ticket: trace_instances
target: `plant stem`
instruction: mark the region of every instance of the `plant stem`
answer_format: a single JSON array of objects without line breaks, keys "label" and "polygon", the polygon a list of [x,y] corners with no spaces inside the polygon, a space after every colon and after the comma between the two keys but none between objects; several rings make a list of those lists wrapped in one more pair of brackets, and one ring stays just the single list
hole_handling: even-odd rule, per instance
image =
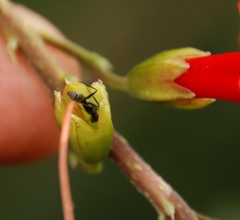
[{"label": "plant stem", "polygon": [[135,186],[155,208],[161,217],[159,219],[174,220],[197,220],[198,218],[196,214],[170,186],[158,175],[151,168],[130,146],[125,139],[116,132],[115,133],[113,139],[111,152],[110,153],[111,158],[116,164],[119,168],[130,180]]},{"label": "plant stem", "polygon": [[20,47],[22,52],[33,67],[39,74],[52,96],[54,90],[62,90],[64,83],[64,78],[69,78],[70,76],[63,71],[54,58],[49,52],[43,40],[43,39],[52,44],[78,57],[82,65],[88,69],[90,74],[98,78],[111,87],[116,89],[125,90],[127,89],[127,83],[126,78],[118,75],[112,72],[112,67],[107,59],[93,52],[91,52],[65,38],[48,33],[45,32],[41,29],[34,29],[29,26],[18,15],[14,10],[14,5],[6,0],[0,0],[0,28],[5,34],[8,42],[10,55],[14,59],[14,51]]},{"label": "plant stem", "polygon": [[59,174],[60,188],[62,200],[62,204],[63,210],[64,220],[73,220],[75,219],[74,214],[74,205],[72,200],[70,183],[69,179],[68,168],[68,147],[69,135],[70,125],[71,115],[75,104],[74,102],[70,102],[67,106],[66,111],[62,125],[59,148]]},{"label": "plant stem", "polygon": [[82,65],[89,69],[89,74],[90,74],[97,78],[100,78],[104,83],[113,88],[121,90],[127,90],[127,81],[125,77],[121,76],[118,75],[112,72],[112,66],[107,59],[100,55],[94,52],[91,52],[87,50],[79,45],[65,38],[57,38],[53,36],[50,34],[42,32],[39,32],[43,39],[52,44],[55,45],[68,52],[71,53],[80,59]]},{"label": "plant stem", "polygon": [[49,52],[44,42],[41,38],[38,33],[28,26],[24,20],[19,17],[14,11],[13,5],[9,2],[5,0],[0,0],[0,28],[5,35],[10,46],[15,41],[15,47],[10,49],[10,54],[14,59],[15,51],[19,47],[24,55],[33,67],[39,74],[50,94],[53,95],[53,91],[56,90],[61,91],[64,85],[64,78],[67,76],[59,66],[53,56]]}]

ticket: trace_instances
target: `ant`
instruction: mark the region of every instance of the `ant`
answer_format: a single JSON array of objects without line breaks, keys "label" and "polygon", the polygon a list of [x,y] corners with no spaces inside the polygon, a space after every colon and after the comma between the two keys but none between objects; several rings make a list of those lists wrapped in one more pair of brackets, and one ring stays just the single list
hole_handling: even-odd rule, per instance
[{"label": "ant", "polygon": [[[99,104],[94,95],[97,91],[97,89],[88,84],[84,82],[80,82],[82,83],[86,85],[86,86],[91,88],[95,90],[95,91],[91,93],[87,96],[85,96],[81,93],[76,91],[71,91],[67,92],[67,95],[74,101],[82,105],[85,111],[90,115],[91,115],[91,122],[97,122],[99,117],[98,112],[97,112],[99,109]],[[88,101],[89,97],[90,99],[92,96],[93,98],[97,104],[97,105],[93,103]]]}]

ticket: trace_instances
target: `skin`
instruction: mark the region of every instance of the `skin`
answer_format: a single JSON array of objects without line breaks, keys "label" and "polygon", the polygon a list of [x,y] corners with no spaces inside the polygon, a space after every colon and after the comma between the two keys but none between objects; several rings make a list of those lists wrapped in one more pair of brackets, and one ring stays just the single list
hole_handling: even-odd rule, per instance
[{"label": "skin", "polygon": [[[6,48],[6,40],[0,32],[0,95],[1,93],[0,105],[0,164],[14,164],[31,162],[39,160],[50,156],[57,152],[59,140],[59,131],[54,118],[53,103],[43,84],[35,71],[31,67],[18,51],[15,55],[16,59],[15,63],[11,58]],[[52,46],[48,45],[49,53],[54,56],[59,64],[66,72],[78,75],[80,74],[80,67],[76,59],[70,55]],[[14,10],[19,11],[19,16],[24,15],[22,18],[30,21],[32,25],[37,24],[37,27],[43,30],[50,31],[58,37],[64,36],[51,24],[43,18],[31,11],[18,5],[14,5]]]}]

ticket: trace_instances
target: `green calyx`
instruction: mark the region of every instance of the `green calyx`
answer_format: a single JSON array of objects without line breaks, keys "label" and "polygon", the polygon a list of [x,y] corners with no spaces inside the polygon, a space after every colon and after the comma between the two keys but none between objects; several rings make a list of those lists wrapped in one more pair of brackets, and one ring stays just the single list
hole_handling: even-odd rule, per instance
[{"label": "green calyx", "polygon": [[[79,164],[83,170],[92,173],[96,173],[102,170],[102,161],[108,154],[110,150],[113,133],[113,126],[111,118],[110,106],[108,100],[108,95],[105,87],[100,80],[90,85],[79,82],[72,82],[66,81],[66,86],[61,93],[59,92],[55,92],[55,117],[59,126],[61,127],[66,108],[69,101],[76,101],[76,105],[71,117],[70,138],[71,147],[74,154],[71,158],[77,158]],[[83,103],[78,100],[74,100],[67,94],[70,92],[75,92],[81,95],[85,98],[94,93],[92,96],[85,100],[87,102]],[[90,108],[90,112],[86,112],[86,106]]]},{"label": "green calyx", "polygon": [[188,109],[204,107],[206,105],[214,101],[213,99],[199,99],[194,98],[195,94],[188,89],[181,86],[174,82],[175,79],[188,70],[189,64],[185,60],[190,58],[210,55],[210,53],[201,51],[193,48],[182,48],[163,52],[156,55],[139,64],[132,69],[127,75],[128,89],[130,93],[140,99],[148,101],[153,101],[160,102],[171,105],[181,108],[188,108]]}]

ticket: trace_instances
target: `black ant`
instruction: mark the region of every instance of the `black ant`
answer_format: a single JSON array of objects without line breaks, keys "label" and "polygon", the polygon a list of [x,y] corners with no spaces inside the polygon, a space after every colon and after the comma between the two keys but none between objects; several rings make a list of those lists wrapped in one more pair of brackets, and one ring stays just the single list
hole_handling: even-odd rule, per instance
[{"label": "black ant", "polygon": [[[85,96],[81,93],[76,91],[71,91],[67,92],[67,95],[74,101],[82,105],[85,111],[90,115],[91,115],[91,122],[97,122],[99,117],[97,110],[98,111],[99,109],[99,104],[94,95],[97,91],[97,89],[86,83],[82,82],[80,82],[91,88],[95,90],[95,91],[91,93],[87,96]],[[92,103],[92,102],[87,101],[87,100],[92,97],[94,97],[93,98],[97,104],[97,105]]]}]

